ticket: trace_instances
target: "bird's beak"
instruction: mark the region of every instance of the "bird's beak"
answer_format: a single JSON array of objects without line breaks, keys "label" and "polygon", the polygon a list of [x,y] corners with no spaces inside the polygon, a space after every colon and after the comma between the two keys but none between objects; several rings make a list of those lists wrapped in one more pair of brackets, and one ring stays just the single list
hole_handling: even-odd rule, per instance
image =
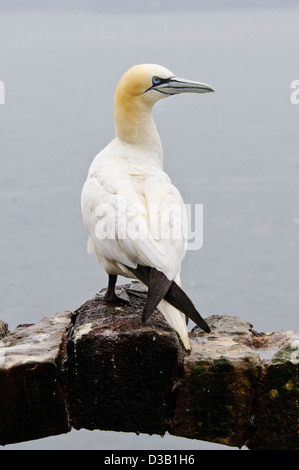
[{"label": "bird's beak", "polygon": [[176,77],[172,77],[162,83],[155,86],[152,88],[162,93],[171,95],[175,94],[184,93],[201,93],[214,92],[215,90],[209,85],[202,83],[188,80],[181,78]]}]

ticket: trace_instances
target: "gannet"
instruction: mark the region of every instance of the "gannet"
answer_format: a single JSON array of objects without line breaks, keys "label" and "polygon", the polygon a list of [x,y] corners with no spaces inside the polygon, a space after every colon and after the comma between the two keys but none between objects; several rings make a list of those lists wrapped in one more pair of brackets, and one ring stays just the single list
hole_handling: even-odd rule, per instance
[{"label": "gannet", "polygon": [[171,326],[179,335],[186,350],[191,349],[188,334],[186,317],[190,318],[207,333],[211,330],[199,314],[191,301],[181,288],[180,273],[182,261],[186,252],[187,234],[187,221],[184,202],[179,192],[163,169],[163,153],[161,141],[152,114],[153,105],[161,99],[180,93],[203,93],[215,91],[209,85],[176,77],[170,70],[159,65],[151,64],[134,65],[121,78],[116,89],[114,100],[115,130],[115,138],[96,156],[91,164],[81,195],[81,207],[84,224],[89,234],[87,248],[89,253],[93,253],[108,275],[108,287],[103,300],[107,302],[122,301],[115,293],[115,287],[118,275],[139,280],[147,287],[147,298],[141,321],[146,321],[157,307]]}]

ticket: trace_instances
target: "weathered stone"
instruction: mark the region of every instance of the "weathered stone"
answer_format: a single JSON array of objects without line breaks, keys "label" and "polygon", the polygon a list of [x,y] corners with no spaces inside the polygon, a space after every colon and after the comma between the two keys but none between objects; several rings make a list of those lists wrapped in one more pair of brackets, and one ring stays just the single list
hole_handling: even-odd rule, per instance
[{"label": "weathered stone", "polygon": [[98,300],[89,301],[77,310],[74,327],[70,334],[68,344],[69,366],[70,408],[72,425],[77,429],[81,428],[109,430],[163,435],[166,432],[174,405],[173,386],[179,375],[179,369],[181,365],[180,348],[177,336],[158,312],[144,326],[141,322],[141,314],[144,300],[130,295],[131,305],[106,304]]},{"label": "weathered stone", "polygon": [[[206,319],[212,330],[211,335],[205,335],[194,329],[195,334],[191,340],[192,352],[184,361],[184,374],[178,394],[171,433],[177,435],[241,447],[246,444],[251,448],[298,449],[298,364],[299,340],[299,336],[293,332],[283,331],[273,334],[253,332],[251,324],[234,317],[224,316],[213,316]],[[273,402],[280,403],[277,408]]]},{"label": "weathered stone", "polygon": [[253,344],[251,330],[252,325],[237,318],[226,316],[212,316],[206,319],[212,331],[209,335],[198,333],[191,335],[191,353],[184,361],[184,375],[179,390],[171,433],[176,435],[194,439],[205,440],[233,446],[242,446],[247,439],[250,422],[252,405],[260,369],[259,357],[247,344]]},{"label": "weathered stone", "polygon": [[272,354],[265,357],[262,362],[263,366],[256,395],[253,412],[253,423],[249,439],[246,445],[251,449],[263,449],[274,450],[278,449],[291,450],[299,450],[299,335],[291,331],[282,331],[265,335],[265,345]]},{"label": "weathered stone", "polygon": [[8,328],[8,324],[5,322],[1,320],[0,321],[0,340],[6,336],[9,332]]},{"label": "weathered stone", "polygon": [[57,314],[51,318],[46,318],[34,325],[21,325],[8,335],[2,339],[0,350],[0,444],[5,444],[39,438],[69,431],[67,404],[65,393],[64,361],[66,360],[64,349],[64,337],[71,320],[71,311]]}]

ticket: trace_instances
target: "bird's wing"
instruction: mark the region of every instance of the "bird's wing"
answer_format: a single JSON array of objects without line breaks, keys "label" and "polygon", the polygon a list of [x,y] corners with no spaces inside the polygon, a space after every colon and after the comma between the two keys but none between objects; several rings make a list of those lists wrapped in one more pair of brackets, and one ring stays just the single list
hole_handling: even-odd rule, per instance
[{"label": "bird's wing", "polygon": [[177,258],[181,262],[185,254],[187,237],[187,219],[184,202],[179,192],[171,182],[167,174],[162,171],[157,174],[153,174],[147,178],[144,187],[144,194],[146,202],[147,213],[151,235],[159,244],[169,257]]},{"label": "bird's wing", "polygon": [[131,175],[120,167],[107,168],[103,166],[100,171],[90,174],[83,188],[81,200],[83,219],[90,237],[89,248],[93,248],[99,258],[117,262],[130,267],[134,267],[138,264],[155,267],[163,272],[172,280],[177,274],[183,257],[185,253],[186,239],[186,219],[185,210],[182,198],[165,173],[161,171],[154,171],[148,175],[135,174]]}]

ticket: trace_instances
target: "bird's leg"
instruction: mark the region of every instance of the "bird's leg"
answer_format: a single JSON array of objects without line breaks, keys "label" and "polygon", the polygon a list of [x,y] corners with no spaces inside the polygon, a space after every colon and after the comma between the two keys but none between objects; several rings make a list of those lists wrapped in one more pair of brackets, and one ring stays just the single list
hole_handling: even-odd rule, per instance
[{"label": "bird's leg", "polygon": [[103,298],[104,303],[105,302],[116,302],[129,303],[128,300],[124,299],[121,297],[116,295],[115,291],[115,287],[117,279],[117,275],[113,275],[109,274],[108,282],[108,286],[105,294]]},{"label": "bird's leg", "polygon": [[116,301],[117,295],[116,297],[115,291],[115,287],[117,279],[117,277],[118,276],[109,274],[108,277],[108,286],[105,294],[103,300],[109,302]]}]

